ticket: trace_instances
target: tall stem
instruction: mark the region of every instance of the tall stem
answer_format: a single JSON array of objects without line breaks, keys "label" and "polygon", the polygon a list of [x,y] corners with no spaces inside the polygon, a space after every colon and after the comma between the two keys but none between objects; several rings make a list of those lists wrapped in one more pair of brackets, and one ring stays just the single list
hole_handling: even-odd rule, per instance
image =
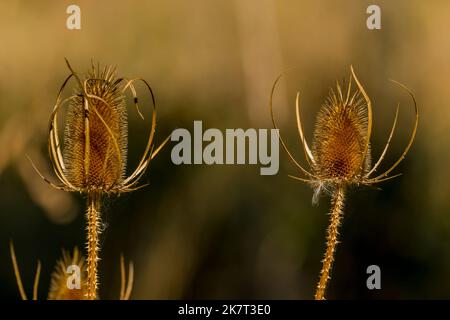
[{"label": "tall stem", "polygon": [[95,192],[89,192],[88,194],[86,218],[87,222],[87,250],[88,254],[87,261],[87,298],[94,301],[97,297],[98,282],[97,269],[99,258],[99,253],[100,249],[99,244],[99,239],[101,218],[100,217],[101,195]]},{"label": "tall stem", "polygon": [[320,273],[320,278],[319,282],[317,286],[315,297],[316,300],[324,300],[325,291],[326,289],[327,283],[330,278],[331,271],[334,259],[335,250],[338,243],[339,227],[341,223],[341,219],[343,214],[343,210],[345,197],[345,185],[339,185],[334,192],[332,196],[332,206],[330,214],[330,223],[327,230],[326,245],[326,249],[321,272]]}]

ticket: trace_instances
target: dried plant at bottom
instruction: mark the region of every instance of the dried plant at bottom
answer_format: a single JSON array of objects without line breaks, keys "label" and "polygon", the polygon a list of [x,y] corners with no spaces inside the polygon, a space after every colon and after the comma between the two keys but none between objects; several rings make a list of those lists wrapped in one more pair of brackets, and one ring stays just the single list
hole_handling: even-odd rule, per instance
[{"label": "dried plant at bottom", "polygon": [[[327,232],[326,241],[326,248],[315,296],[317,300],[325,299],[325,292],[328,280],[330,279],[343,211],[347,187],[351,185],[358,186],[362,185],[369,186],[397,177],[401,174],[389,175],[405,157],[414,141],[418,125],[418,108],[414,96],[410,90],[400,83],[392,81],[408,92],[413,102],[415,110],[415,123],[408,143],[400,157],[392,166],[383,173],[373,176],[385,156],[394,133],[397,121],[399,106],[397,108],[392,128],[385,146],[377,162],[371,167],[371,160],[370,141],[372,129],[372,105],[369,97],[351,67],[351,75],[346,92],[342,90],[341,85],[337,83],[336,92],[332,89],[326,101],[320,110],[316,121],[312,147],[310,150],[304,136],[300,114],[299,92],[296,97],[296,114],[297,126],[304,154],[310,170],[307,170],[292,156],[280,134],[279,137],[280,141],[289,158],[300,170],[305,177],[289,176],[295,179],[309,184],[314,188],[313,203],[317,203],[319,196],[324,192],[331,194],[331,202],[330,221]],[[273,97],[276,86],[283,75],[282,73],[275,81],[271,91],[270,108],[273,125],[278,130],[273,111]],[[357,89],[352,93],[352,81],[356,83]]]},{"label": "dried plant at bottom", "polygon": [[[86,280],[86,266],[84,257],[80,253],[76,246],[71,256],[68,251],[63,250],[61,259],[57,263],[51,277],[51,281],[48,296],[48,300],[84,300],[87,295]],[[67,284],[67,271],[69,266],[77,266],[81,272],[80,273],[80,288],[69,288]]]},{"label": "dried plant at bottom", "polygon": [[[51,277],[51,281],[48,296],[48,300],[88,300],[85,258],[82,256],[77,247],[75,247],[72,255],[64,249],[62,257],[57,263]],[[122,300],[129,300],[132,291],[134,279],[134,267],[132,262],[129,262],[128,271],[128,280],[126,275],[127,273],[124,256],[121,253],[120,262],[121,285],[119,299]],[[17,284],[22,299],[27,301],[27,296],[24,289],[18,265],[13,243],[11,240],[10,245],[10,253]],[[69,288],[68,283],[69,279],[72,275],[73,270],[68,269],[69,266],[77,266],[80,271],[79,288],[70,286]],[[41,268],[41,263],[38,261],[33,288],[33,300],[37,300],[39,283]]]},{"label": "dried plant at bottom", "polygon": [[[61,87],[50,120],[48,145],[50,158],[56,175],[61,184],[57,185],[44,177],[33,164],[36,170],[43,179],[53,187],[59,190],[79,192],[87,195],[87,210],[86,214],[87,226],[87,298],[92,299],[97,299],[98,283],[98,277],[97,273],[100,247],[99,240],[101,221],[101,207],[103,196],[110,194],[117,194],[133,191],[142,187],[136,185],[145,172],[150,162],[167,142],[169,137],[156,149],[153,143],[156,125],[156,105],[153,92],[149,84],[143,79],[134,79],[116,78],[115,69],[107,65],[102,69],[97,65],[92,64],[91,70],[85,75],[81,75],[75,72],[66,59],[70,73]],[[151,96],[153,108],[149,138],[143,155],[137,167],[130,176],[125,177],[128,139],[128,131],[125,92],[129,89],[133,96],[134,104],[139,115],[143,118],[138,106],[138,98],[134,83],[139,80],[145,85]],[[58,133],[58,114],[63,106],[67,106],[67,114],[64,133],[64,149],[62,153]],[[62,99],[62,92],[72,78],[77,82],[73,90],[73,94],[66,99]]]}]

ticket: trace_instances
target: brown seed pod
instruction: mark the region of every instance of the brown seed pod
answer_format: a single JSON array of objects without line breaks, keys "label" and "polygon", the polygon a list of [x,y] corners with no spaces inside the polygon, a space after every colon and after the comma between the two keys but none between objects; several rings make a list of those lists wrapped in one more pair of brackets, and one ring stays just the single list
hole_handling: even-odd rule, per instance
[{"label": "brown seed pod", "polygon": [[360,98],[357,90],[351,98],[344,99],[342,95],[339,83],[337,85],[338,97],[332,89],[327,101],[322,107],[317,118],[312,149],[313,158],[315,159],[313,169],[314,175],[333,180],[352,180],[361,175],[367,173],[370,166],[370,146],[366,151],[367,117],[367,110],[363,99]]},{"label": "brown seed pod", "polygon": [[82,190],[110,190],[121,183],[125,174],[127,151],[127,116],[125,98],[113,71],[110,67],[105,67],[102,72],[93,66],[91,70],[86,77],[85,93],[97,97],[90,100],[92,112],[89,116],[89,136],[87,140],[85,121],[86,116],[85,103],[86,97],[82,88],[76,87],[74,94],[75,98],[70,101],[66,120],[64,140],[64,156],[65,172],[70,183]]}]

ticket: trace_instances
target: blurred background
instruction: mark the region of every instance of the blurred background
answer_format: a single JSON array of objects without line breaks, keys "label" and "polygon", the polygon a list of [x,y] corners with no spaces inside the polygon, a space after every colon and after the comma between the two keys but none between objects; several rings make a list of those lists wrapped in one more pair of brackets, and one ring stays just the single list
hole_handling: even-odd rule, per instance
[{"label": "blurred background", "polygon": [[[77,72],[88,71],[91,59],[116,66],[120,76],[146,78],[156,92],[158,107],[157,141],[161,141],[176,128],[192,129],[194,120],[203,120],[203,128],[271,128],[268,101],[272,83],[279,73],[291,67],[299,67],[285,77],[275,94],[275,112],[283,135],[296,158],[305,162],[295,124],[295,93],[300,90],[306,136],[310,142],[317,112],[335,81],[347,79],[352,64],[373,102],[372,156],[377,159],[387,139],[397,103],[401,102],[398,128],[382,167],[386,169],[400,156],[413,126],[413,109],[406,93],[388,81],[393,78],[407,85],[417,96],[421,119],[414,147],[397,170],[405,175],[372,188],[353,189],[348,196],[336,261],[327,296],[331,299],[387,299],[450,298],[450,166],[450,107],[450,38],[445,34],[450,25],[450,3],[446,1],[375,1],[381,7],[382,29],[370,31],[366,26],[366,9],[373,1],[346,1],[245,0],[223,1],[196,0],[112,1],[10,1],[0,2],[0,194],[0,298],[19,299],[8,248],[9,239],[13,239],[26,291],[30,296],[37,259],[43,263],[39,299],[47,298],[50,276],[62,249],[84,248],[84,196],[53,190],[39,178],[26,158],[27,153],[48,177],[53,177],[47,152],[48,120],[59,89],[68,72],[63,57],[67,57]],[[107,200],[104,209],[100,277],[102,299],[118,299],[120,282],[119,258],[121,253],[135,264],[134,299],[221,298],[312,299],[324,250],[325,231],[328,224],[329,197],[324,196],[317,207],[311,205],[312,188],[286,176],[298,173],[280,148],[280,174],[273,176],[259,176],[259,166],[241,165],[172,165],[169,155],[173,144],[167,145],[153,161],[142,183],[151,183],[147,188]],[[136,165],[144,149],[149,126],[149,116],[144,122],[129,107],[129,173]],[[382,290],[368,291],[366,268],[373,263],[381,267]],[[75,3],[81,7],[81,30],[66,30],[67,6]],[[145,91],[138,87],[144,111],[151,110]]]}]

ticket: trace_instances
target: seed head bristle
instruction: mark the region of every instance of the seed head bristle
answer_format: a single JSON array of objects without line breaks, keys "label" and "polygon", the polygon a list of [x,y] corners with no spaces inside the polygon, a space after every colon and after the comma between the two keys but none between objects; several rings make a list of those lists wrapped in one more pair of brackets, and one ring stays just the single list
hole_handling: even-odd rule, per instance
[{"label": "seed head bristle", "polygon": [[360,91],[356,90],[351,96],[349,91],[346,98],[342,95],[342,91],[338,82],[337,87],[337,94],[332,88],[326,101],[319,112],[315,127],[313,145],[312,151],[315,162],[313,168],[316,175],[323,179],[334,179],[338,181],[347,181],[360,176],[368,171],[370,167],[370,146],[367,150],[367,152],[364,156],[367,140],[367,110],[364,99],[360,97]]},{"label": "seed head bristle", "polygon": [[[64,162],[66,169],[66,175],[71,183],[82,190],[103,189],[109,189],[120,183],[123,179],[126,167],[127,145],[127,117],[125,100],[115,76],[114,70],[110,67],[106,67],[101,71],[92,64],[92,68],[85,78],[79,80],[85,88],[75,87],[74,98],[69,105],[65,129],[64,143]],[[88,143],[89,153],[85,154],[87,132],[89,132]],[[86,128],[85,118],[88,117],[89,126]],[[88,113],[85,109],[86,101],[88,102]]]},{"label": "seed head bristle", "polygon": [[[48,296],[48,300],[84,300],[87,291],[86,286],[86,276],[85,278],[86,270],[85,261],[83,257],[77,248],[75,248],[72,257],[67,251],[63,250],[63,257],[58,261],[54,271],[52,274],[50,288]],[[67,272],[67,267],[70,265],[77,265],[80,269],[80,289],[69,289],[67,285],[67,278],[69,275]]]}]

